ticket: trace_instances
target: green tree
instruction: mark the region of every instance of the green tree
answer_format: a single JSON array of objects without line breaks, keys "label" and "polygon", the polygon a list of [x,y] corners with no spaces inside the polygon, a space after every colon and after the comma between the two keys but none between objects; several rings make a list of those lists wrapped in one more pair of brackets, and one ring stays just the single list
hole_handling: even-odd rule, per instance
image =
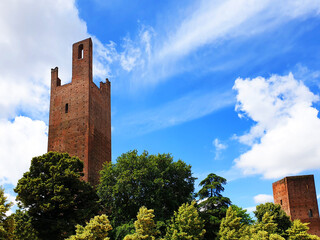
[{"label": "green tree", "polygon": [[276,233],[277,233],[286,238],[287,234],[286,235],[286,231],[291,225],[292,224],[290,219],[283,210],[282,210],[280,205],[276,205],[273,203],[270,202],[256,206],[256,211],[254,211],[255,217],[256,217],[258,222],[261,222],[264,215],[268,212],[270,216],[274,217],[273,218],[273,220],[277,225],[277,229]]},{"label": "green tree", "polygon": [[114,228],[112,236],[112,239],[117,240],[122,240],[126,237],[125,236],[133,234],[135,232],[135,228],[134,223],[133,221],[128,222],[130,223],[126,223],[121,225]]},{"label": "green tree", "polygon": [[257,222],[253,227],[253,238],[256,239],[264,238],[265,239],[269,239],[271,236],[276,237],[277,234],[278,236],[281,237],[277,233],[278,229],[277,224],[274,220],[274,216],[272,215],[268,212],[266,212],[263,216],[261,221]]},{"label": "green tree", "polygon": [[71,157],[66,153],[60,153],[50,152],[41,156],[32,159],[30,168],[18,182],[15,192],[18,193],[17,200],[20,201],[20,208],[27,210],[31,218],[34,229],[38,231],[40,239],[56,240],[63,239],[73,233],[76,224],[84,224],[86,220],[97,214],[98,207],[97,202],[98,198],[92,186],[88,183],[81,180],[83,173],[83,162],[76,157]]},{"label": "green tree", "polygon": [[192,177],[191,166],[180,160],[174,162],[173,157],[169,154],[149,155],[146,151],[139,155],[136,150],[123,154],[117,158],[116,163],[107,163],[101,172],[101,182],[98,188],[98,194],[109,215],[113,226],[120,226],[131,221],[136,218],[136,214],[141,206],[145,206],[150,209],[154,209],[156,220],[163,220],[170,219],[173,213],[181,204],[191,200],[194,187],[194,182],[195,178]]},{"label": "green tree", "polygon": [[222,240],[241,239],[245,239],[245,237],[249,235],[249,224],[245,223],[243,223],[242,218],[242,217],[237,215],[242,213],[244,212],[239,211],[239,207],[235,208],[232,206],[230,206],[227,211],[226,213],[226,217],[222,219],[219,232],[219,239]]},{"label": "green tree", "polygon": [[205,228],[206,230],[205,239],[214,239],[217,237],[222,219],[226,216],[226,212],[231,203],[229,198],[225,197],[221,194],[224,190],[224,186],[226,183],[226,179],[215,174],[211,172],[205,179],[200,182],[199,186],[203,186],[196,195],[199,197],[199,202],[198,207],[200,212],[200,216],[205,220]]},{"label": "green tree", "polygon": [[104,214],[93,217],[84,227],[80,225],[76,225],[76,234],[71,236],[67,239],[65,240],[109,240],[108,234],[111,229],[112,231],[112,227],[108,218],[105,214]]},{"label": "green tree", "polygon": [[250,214],[247,213],[247,210],[240,207],[236,205],[232,204],[231,206],[234,211],[235,211],[237,216],[241,218],[241,221],[240,222],[247,225],[252,225],[254,222],[255,221],[251,218]]},{"label": "green tree", "polygon": [[272,216],[267,212],[263,217],[261,221],[256,223],[252,225],[245,223],[243,223],[241,217],[237,215],[239,213],[231,207],[227,210],[226,217],[222,221],[220,226],[219,237],[220,240],[284,240],[286,239],[276,233],[277,229],[277,225],[274,221]]},{"label": "green tree", "polygon": [[295,219],[297,220],[294,220],[292,225],[288,230],[287,228],[287,232],[289,236],[289,240],[320,240],[320,237],[318,237],[314,235],[308,234],[307,231],[309,230],[308,223],[302,223],[299,219]]},{"label": "green tree", "polygon": [[156,225],[153,219],[154,219],[155,215],[152,213],[155,212],[151,209],[148,210],[147,208],[143,206],[139,210],[137,217],[137,219],[134,223],[135,229],[135,233],[130,235],[128,235],[123,239],[126,240],[138,240],[142,239],[149,240],[154,240],[155,238],[159,233],[157,230]]},{"label": "green tree", "polygon": [[196,240],[203,239],[206,231],[204,228],[204,221],[201,219],[195,206],[196,202],[194,201],[190,204],[186,203],[179,207],[178,212],[174,212],[174,216],[171,220],[171,224],[168,226],[167,233],[165,238],[169,240]]},{"label": "green tree", "polygon": [[1,186],[0,188],[0,239],[4,239],[8,240],[13,239],[14,221],[12,217],[7,217],[6,215],[8,211],[9,211],[13,204],[12,202],[7,202],[7,198],[5,195],[4,190]]},{"label": "green tree", "polygon": [[33,228],[32,224],[32,220],[27,211],[25,211],[17,210],[15,214],[14,215],[15,225],[14,232],[15,240],[39,240],[38,236],[38,232]]}]

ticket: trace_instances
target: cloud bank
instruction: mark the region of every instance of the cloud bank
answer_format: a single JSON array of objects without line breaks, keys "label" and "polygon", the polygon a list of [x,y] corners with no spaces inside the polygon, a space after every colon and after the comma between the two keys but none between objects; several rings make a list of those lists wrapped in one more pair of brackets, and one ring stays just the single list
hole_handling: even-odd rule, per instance
[{"label": "cloud bank", "polygon": [[0,184],[2,185],[6,183],[9,184],[16,185],[17,182],[29,168],[31,160],[34,156],[38,156],[44,154],[47,150],[47,126],[43,121],[33,120],[27,117],[16,117],[13,122],[2,120],[0,122],[0,160],[1,158],[0,167]]},{"label": "cloud bank", "polygon": [[292,74],[285,76],[279,76],[275,75],[267,79],[260,77],[252,79],[242,79],[240,78],[235,81],[234,88],[237,92],[237,101],[236,110],[240,117],[247,117],[255,122],[248,133],[238,137],[239,142],[249,145],[250,150],[242,154],[239,158],[235,160],[236,166],[242,170],[245,175],[258,174],[262,174],[264,178],[271,179],[278,178],[293,174],[297,174],[305,170],[316,169],[320,169],[320,151],[319,147],[320,141],[320,120],[318,117],[318,111],[313,105],[313,103],[319,101],[319,97],[311,92],[302,82],[296,80]]}]

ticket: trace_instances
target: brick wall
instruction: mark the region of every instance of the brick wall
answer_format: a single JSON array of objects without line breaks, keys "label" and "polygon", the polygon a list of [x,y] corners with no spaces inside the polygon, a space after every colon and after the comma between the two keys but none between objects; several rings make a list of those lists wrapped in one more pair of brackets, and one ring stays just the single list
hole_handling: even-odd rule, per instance
[{"label": "brick wall", "polygon": [[280,204],[283,210],[290,216],[292,220],[299,219],[303,222],[310,222],[309,228],[310,227],[309,233],[314,234],[320,236],[320,223],[318,207],[317,199],[314,180],[314,175],[306,175],[304,176],[299,176],[287,177],[274,183],[273,184],[273,188],[274,204]]},{"label": "brick wall", "polygon": [[58,68],[51,69],[51,89],[48,145],[48,151],[68,152],[72,156],[77,156],[84,161],[84,180],[88,181],[94,185],[98,183],[100,171],[104,162],[111,161],[111,130],[110,87],[110,82],[100,83],[100,89],[92,82],[92,42],[90,38],[77,43],[73,44],[72,65],[72,79],[71,83],[61,86],[61,82],[58,76]]}]

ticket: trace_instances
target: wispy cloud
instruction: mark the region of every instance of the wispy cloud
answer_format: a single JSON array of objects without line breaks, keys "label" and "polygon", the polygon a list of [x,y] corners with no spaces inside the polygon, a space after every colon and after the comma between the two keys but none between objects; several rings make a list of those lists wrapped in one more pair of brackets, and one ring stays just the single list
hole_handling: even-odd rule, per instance
[{"label": "wispy cloud", "polygon": [[302,2],[298,0],[272,1],[270,0],[238,0],[216,1],[203,0],[196,2],[192,14],[187,16],[181,20],[175,31],[167,38],[159,52],[158,58],[162,59],[165,58],[180,57],[188,54],[205,45],[214,43],[218,41],[241,37],[242,36],[250,36],[259,33],[295,18],[303,17],[306,15],[315,15],[320,13],[320,7],[317,0],[310,0]]},{"label": "wispy cloud", "polygon": [[219,93],[215,92],[209,92],[211,93],[201,94],[199,93],[185,96],[181,98],[165,104],[159,107],[126,116],[119,120],[119,126],[116,126],[117,129],[125,129],[126,132],[131,130],[136,134],[141,134],[165,128],[173,126],[205,116],[224,107],[230,106],[235,103],[232,92]]},{"label": "wispy cloud", "polygon": [[[268,0],[237,0],[215,1],[203,0],[193,3],[192,10],[184,15],[176,15],[170,18],[170,28],[165,31],[162,29],[154,29],[150,27],[142,26],[137,36],[124,38],[123,44],[119,46],[117,50],[118,54],[115,56],[123,70],[134,73],[130,81],[137,81],[137,77],[140,84],[155,84],[161,81],[165,81],[171,76],[186,71],[194,66],[194,64],[186,67],[185,60],[191,55],[204,47],[213,46],[217,46],[225,41],[241,39],[253,36],[275,28],[294,19],[314,16],[320,14],[320,7],[317,0],[305,0],[307,1],[293,0],[276,1]],[[162,25],[167,24],[163,21]]]},{"label": "wispy cloud", "polygon": [[227,145],[220,142],[221,141],[217,138],[211,143],[214,145],[215,149],[215,160],[219,159],[220,157],[221,151],[226,149],[227,147]]}]

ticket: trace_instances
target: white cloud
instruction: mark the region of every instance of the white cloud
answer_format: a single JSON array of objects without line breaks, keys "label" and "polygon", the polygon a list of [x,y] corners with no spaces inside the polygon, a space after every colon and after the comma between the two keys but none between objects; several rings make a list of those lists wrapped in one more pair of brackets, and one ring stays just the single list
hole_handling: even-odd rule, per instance
[{"label": "white cloud", "polygon": [[273,196],[271,195],[263,194],[259,194],[255,196],[254,197],[254,202],[257,204],[261,204],[269,202],[273,202]]},{"label": "white cloud", "polygon": [[76,9],[74,0],[40,1],[33,0],[27,1],[18,1],[4,0],[0,2],[0,28],[1,32],[0,41],[0,50],[1,54],[0,63],[0,118],[8,117],[11,118],[21,109],[34,117],[44,112],[47,114],[49,102],[50,69],[56,66],[60,68],[60,77],[63,82],[68,82],[71,78],[71,49],[72,43],[88,37],[86,25],[79,17],[77,7]]},{"label": "white cloud", "polygon": [[29,168],[32,157],[40,155],[47,151],[47,126],[43,121],[33,120],[27,117],[16,117],[13,122],[5,120],[0,120],[0,160],[0,184],[11,183],[9,184],[15,185],[22,176]]},{"label": "white cloud", "polygon": [[226,149],[227,147],[227,145],[223,144],[219,141],[220,140],[216,138],[215,140],[214,138],[213,144],[215,147],[217,151]]},{"label": "white cloud", "polygon": [[216,151],[215,152],[215,160],[219,159],[220,157],[221,151],[226,149],[227,147],[227,145],[220,142],[218,138],[216,138],[216,140],[215,138],[213,142],[212,142],[214,146]]},{"label": "white cloud", "polygon": [[274,1],[270,0],[235,0],[219,1],[204,0],[197,1],[191,13],[181,20],[176,29],[167,39],[168,39],[160,50],[159,55],[160,59],[166,58],[179,57],[188,54],[200,47],[217,41],[255,34],[263,31],[269,28],[288,21],[295,18],[303,17],[307,15],[312,15],[319,14],[320,10],[320,6],[318,0],[305,0],[307,1],[293,0]]},{"label": "white cloud", "polygon": [[278,178],[292,174],[297,174],[305,170],[316,169],[320,168],[320,151],[319,147],[320,141],[320,120],[318,117],[318,110],[311,105],[320,98],[315,95],[301,82],[295,80],[291,73],[287,76],[273,76],[268,79],[260,77],[253,79],[236,79],[234,89],[238,92],[236,109],[240,115],[252,119],[255,123],[247,134],[238,137],[239,141],[248,145],[252,148],[243,154],[236,160],[236,167],[241,168],[244,174],[261,174],[266,178]]},{"label": "white cloud", "polygon": [[139,47],[135,47],[134,44],[131,39],[127,38],[125,38],[124,41],[124,50],[120,55],[120,63],[123,69],[129,72],[138,64],[138,61],[141,56],[141,51]]}]

